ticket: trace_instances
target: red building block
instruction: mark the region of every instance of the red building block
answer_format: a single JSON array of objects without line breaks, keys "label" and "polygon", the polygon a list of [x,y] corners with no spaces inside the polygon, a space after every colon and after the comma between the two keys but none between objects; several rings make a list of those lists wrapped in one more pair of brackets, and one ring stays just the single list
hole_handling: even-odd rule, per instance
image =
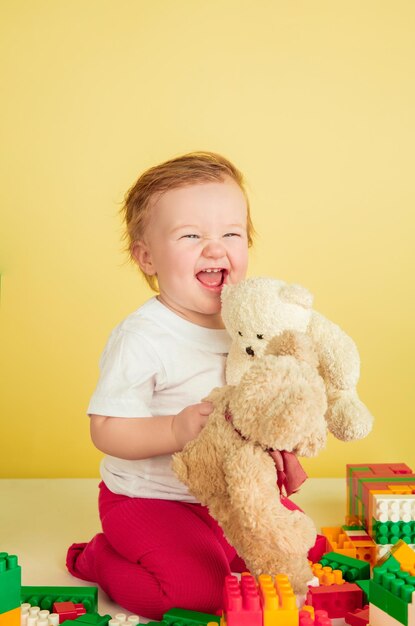
[{"label": "red building block", "polygon": [[326,611],[321,610],[315,612],[314,617],[312,615],[309,611],[303,610],[299,612],[299,626],[332,626],[332,622],[328,615]]},{"label": "red building block", "polygon": [[230,575],[225,577],[224,600],[224,610],[227,626],[262,626],[263,622],[263,617],[259,594],[255,579],[252,575],[242,575],[240,583],[236,576]]},{"label": "red building block", "polygon": [[321,534],[318,534],[314,545],[308,552],[308,558],[311,562],[315,563],[319,561],[327,551],[327,541],[325,536]]},{"label": "red building block", "polygon": [[79,603],[76,604],[72,602],[68,601],[69,602],[55,602],[53,605],[53,612],[59,614],[59,624],[67,620],[74,620],[87,612],[83,604]]},{"label": "red building block", "polygon": [[347,613],[345,617],[345,622],[350,626],[367,626],[369,623],[369,605],[365,605],[362,609],[358,609],[354,611]]},{"label": "red building block", "polygon": [[309,587],[306,600],[306,604],[313,606],[315,610],[323,610],[327,611],[329,618],[344,618],[347,613],[363,607],[363,593],[361,588],[354,583],[344,583],[341,585],[335,585],[315,587]]}]

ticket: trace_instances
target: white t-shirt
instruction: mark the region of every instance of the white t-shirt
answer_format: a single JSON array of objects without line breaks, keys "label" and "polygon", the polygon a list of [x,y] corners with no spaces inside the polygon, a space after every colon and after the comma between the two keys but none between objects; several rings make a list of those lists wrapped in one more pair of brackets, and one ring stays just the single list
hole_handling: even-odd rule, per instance
[{"label": "white t-shirt", "polygon": [[[176,414],[189,405],[200,402],[215,387],[225,385],[225,362],[230,344],[230,338],[226,330],[205,328],[187,321],[163,305],[154,297],[129,316],[113,330],[100,361],[100,377],[88,408],[88,415],[93,414],[126,418]],[[115,493],[134,497],[155,498],[193,502],[197,501],[176,477],[171,468],[171,454],[139,460],[126,460],[106,455],[101,464],[101,476],[108,488]]]}]

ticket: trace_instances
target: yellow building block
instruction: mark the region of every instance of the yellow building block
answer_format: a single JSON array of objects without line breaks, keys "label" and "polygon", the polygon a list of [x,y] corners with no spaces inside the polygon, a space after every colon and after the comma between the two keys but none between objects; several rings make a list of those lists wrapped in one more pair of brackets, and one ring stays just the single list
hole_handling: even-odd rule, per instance
[{"label": "yellow building block", "polygon": [[314,575],[318,578],[319,584],[325,586],[329,586],[335,584],[339,585],[344,583],[343,575],[341,570],[334,570],[329,566],[324,566],[320,563],[316,563],[312,565],[312,571]]},{"label": "yellow building block", "polygon": [[399,540],[391,549],[390,552],[397,561],[401,564],[402,570],[409,572],[411,576],[415,576],[415,551],[410,548],[403,540]]},{"label": "yellow building block", "polygon": [[274,579],[269,575],[262,574],[258,577],[258,581],[263,610],[263,626],[298,626],[298,609],[296,605],[296,599],[291,585],[287,576],[281,574],[274,577]]}]

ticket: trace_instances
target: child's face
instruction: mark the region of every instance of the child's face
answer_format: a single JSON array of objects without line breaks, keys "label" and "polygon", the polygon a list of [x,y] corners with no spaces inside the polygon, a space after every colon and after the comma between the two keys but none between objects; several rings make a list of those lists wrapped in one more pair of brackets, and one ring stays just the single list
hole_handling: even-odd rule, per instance
[{"label": "child's face", "polygon": [[133,253],[142,270],[150,275],[157,275],[160,291],[160,301],[189,321],[209,328],[222,328],[223,324],[220,315],[221,304],[220,297],[223,284],[236,284],[245,277],[248,261],[247,226],[247,209],[245,197],[239,186],[228,176],[224,181],[199,183],[170,190],[160,196],[152,208],[149,224],[145,232],[144,241],[137,243]]}]

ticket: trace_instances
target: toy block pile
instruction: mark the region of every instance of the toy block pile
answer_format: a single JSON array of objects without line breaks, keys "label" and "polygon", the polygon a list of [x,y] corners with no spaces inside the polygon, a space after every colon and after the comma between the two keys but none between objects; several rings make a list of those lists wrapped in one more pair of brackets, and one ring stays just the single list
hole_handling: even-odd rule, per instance
[{"label": "toy block pile", "polygon": [[322,531],[327,541],[328,549],[342,554],[369,562],[373,567],[381,556],[386,553],[399,539],[403,539],[408,545],[415,547],[415,475],[405,463],[394,464],[367,464],[347,466],[347,524],[340,527],[324,527]]},{"label": "toy block pile", "polygon": [[[349,626],[415,626],[415,475],[406,464],[347,465],[347,509],[346,526],[323,528],[324,536],[314,557],[318,562],[311,564],[317,586],[309,585],[305,604],[299,611],[290,582],[283,572],[274,576],[263,574],[257,578],[246,572],[239,578],[232,575],[225,577],[223,610],[221,616],[180,609],[172,609],[164,614],[161,622],[149,622],[149,626],[332,626],[332,620],[341,619]],[[97,587],[21,587],[21,569],[16,556],[3,552],[0,556],[0,626],[138,626],[139,616],[120,613],[113,616],[97,614]]]},{"label": "toy block pile", "polygon": [[356,523],[365,530],[376,545],[376,560],[389,551],[392,546],[402,539],[413,548],[415,548],[415,475],[405,463],[393,464],[347,465],[347,496],[348,520]]}]

